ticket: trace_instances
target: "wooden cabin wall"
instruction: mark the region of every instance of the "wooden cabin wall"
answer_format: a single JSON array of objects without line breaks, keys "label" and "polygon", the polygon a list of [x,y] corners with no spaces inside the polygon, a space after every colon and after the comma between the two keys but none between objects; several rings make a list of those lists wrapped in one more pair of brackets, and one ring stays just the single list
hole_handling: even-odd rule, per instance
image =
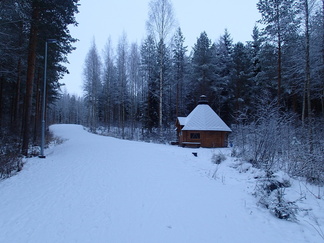
[{"label": "wooden cabin wall", "polygon": [[[201,143],[201,147],[210,147],[208,148],[215,147],[226,147],[228,146],[227,142],[228,132],[220,131],[182,131],[182,136],[180,136],[179,140],[180,144],[183,142],[199,142]],[[190,136],[191,133],[200,133],[200,139],[191,139]]]}]

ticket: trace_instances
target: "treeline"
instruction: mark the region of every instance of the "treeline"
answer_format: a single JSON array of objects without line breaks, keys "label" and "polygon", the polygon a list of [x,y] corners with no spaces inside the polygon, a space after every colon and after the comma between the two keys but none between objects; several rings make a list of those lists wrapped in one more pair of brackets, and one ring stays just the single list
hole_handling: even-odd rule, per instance
[{"label": "treeline", "polygon": [[[77,113],[85,116],[79,119],[86,125],[94,129],[99,126],[118,127],[123,131],[126,127],[151,129],[172,127],[177,116],[186,116],[195,106],[200,95],[207,95],[210,106],[229,124],[237,124],[244,113],[247,121],[252,121],[257,111],[259,102],[264,98],[276,101],[281,110],[295,112],[304,123],[308,118],[324,117],[324,23],[323,10],[324,2],[303,0],[278,0],[274,1],[259,1],[257,6],[262,16],[260,22],[262,29],[255,26],[251,34],[252,40],[245,43],[234,43],[228,30],[216,41],[210,40],[206,32],[202,32],[191,51],[185,44],[185,37],[179,27],[166,38],[154,28],[140,45],[128,42],[126,33],[121,37],[115,48],[109,39],[104,50],[101,54],[93,41],[85,60],[84,77],[84,96],[81,101],[84,105],[84,111]],[[161,0],[151,1],[149,17],[162,10],[159,2],[170,2]],[[57,106],[56,114],[65,107]],[[164,17],[160,20],[170,18],[170,14]],[[76,98],[71,96],[72,104]]]},{"label": "treeline", "polygon": [[[324,122],[324,1],[294,0],[260,0],[257,5],[262,17],[251,33],[252,40],[245,43],[234,43],[228,30],[216,41],[210,40],[206,32],[202,32],[191,50],[185,44],[185,36],[179,27],[174,31],[157,30],[159,26],[173,26],[165,24],[153,25],[169,18],[171,10],[163,11],[163,3],[171,3],[165,0],[156,0],[151,2],[149,16],[159,13],[153,20],[149,18],[151,25],[147,36],[141,44],[129,43],[125,33],[119,40],[115,48],[109,39],[103,52],[99,52],[94,41],[85,59],[84,78],[84,97],[79,98],[65,94],[52,110],[52,119],[56,122],[72,122],[84,124],[93,131],[128,139],[166,141],[174,140],[174,125],[177,116],[186,116],[196,105],[201,94],[206,95],[212,108],[232,127],[233,132],[229,139],[234,145],[234,154],[257,167],[264,169],[269,177],[279,168],[292,176],[300,176],[306,178],[313,183],[324,184],[323,148]],[[162,34],[166,32],[170,34],[168,38]],[[169,15],[162,17],[166,11]]]}]

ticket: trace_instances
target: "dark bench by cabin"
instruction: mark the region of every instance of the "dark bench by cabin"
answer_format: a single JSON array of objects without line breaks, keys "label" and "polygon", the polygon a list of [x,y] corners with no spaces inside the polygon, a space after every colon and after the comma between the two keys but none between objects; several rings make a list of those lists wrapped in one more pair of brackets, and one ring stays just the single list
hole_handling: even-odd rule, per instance
[{"label": "dark bench by cabin", "polygon": [[194,147],[198,148],[202,145],[201,144],[200,142],[183,142],[181,143],[182,147]]}]

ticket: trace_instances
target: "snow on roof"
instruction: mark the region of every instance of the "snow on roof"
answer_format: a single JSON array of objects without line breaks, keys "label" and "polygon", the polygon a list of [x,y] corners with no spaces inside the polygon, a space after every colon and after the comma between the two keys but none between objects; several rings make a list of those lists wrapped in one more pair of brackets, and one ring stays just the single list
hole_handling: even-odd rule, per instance
[{"label": "snow on roof", "polygon": [[184,126],[186,123],[186,121],[187,117],[178,117],[179,124]]},{"label": "snow on roof", "polygon": [[178,117],[180,124],[182,125],[182,121],[184,126],[182,130],[195,130],[202,131],[200,130],[209,131],[226,131],[231,132],[231,130],[223,121],[214,111],[208,104],[200,104],[196,106],[196,107],[188,116],[185,120],[181,119],[179,119],[180,117]]}]

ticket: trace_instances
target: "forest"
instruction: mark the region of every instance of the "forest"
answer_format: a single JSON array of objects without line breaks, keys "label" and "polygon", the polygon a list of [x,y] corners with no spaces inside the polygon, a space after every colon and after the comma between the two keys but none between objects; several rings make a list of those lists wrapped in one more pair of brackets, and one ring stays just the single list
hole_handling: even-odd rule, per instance
[{"label": "forest", "polygon": [[78,97],[62,91],[60,80],[68,71],[64,65],[67,61],[67,55],[74,50],[73,43],[78,41],[69,34],[68,25],[77,25],[75,15],[78,11],[78,0],[2,0],[0,5],[0,140],[1,174],[9,174],[14,170],[21,169],[21,155],[30,156],[34,147],[40,145],[41,109],[44,69],[44,45],[49,38],[59,40],[56,44],[49,44],[46,93],[46,117],[47,125],[55,123],[70,123],[83,125],[93,132],[125,139],[160,142],[169,142],[175,139],[174,125],[177,116],[186,116],[197,104],[200,95],[206,95],[210,105],[233,131],[229,138],[234,145],[233,154],[250,162],[255,166],[271,172],[279,168],[294,176],[302,176],[315,183],[323,183],[324,125],[324,0],[259,0],[256,7],[262,16],[251,32],[251,41],[234,43],[229,30],[225,29],[219,40],[212,41],[203,29],[192,49],[185,45],[185,36],[179,25],[177,27],[171,0],[150,0],[147,22],[147,36],[141,43],[129,42],[126,33],[120,37],[116,47],[112,43],[108,32],[105,50],[100,54],[94,40],[84,61],[83,80],[84,97]]}]

